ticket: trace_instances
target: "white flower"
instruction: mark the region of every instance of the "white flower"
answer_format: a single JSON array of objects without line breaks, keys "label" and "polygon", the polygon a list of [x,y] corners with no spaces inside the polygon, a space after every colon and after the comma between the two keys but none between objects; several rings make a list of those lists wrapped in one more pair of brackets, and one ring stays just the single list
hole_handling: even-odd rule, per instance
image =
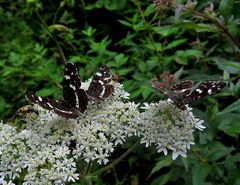
[{"label": "white flower", "polygon": [[144,104],[144,107],[142,107],[145,111],[141,113],[141,118],[140,127],[138,131],[138,136],[139,134],[141,138],[141,142],[147,147],[153,144],[156,145],[157,152],[163,152],[166,156],[169,150],[173,152],[171,157],[175,160],[179,155],[186,157],[187,150],[190,149],[190,145],[194,145],[194,141],[193,134],[196,128],[202,130],[206,127],[202,126],[203,120],[200,120],[194,117],[191,111],[192,109],[187,106],[187,110],[184,111],[177,108],[169,101],[161,101],[157,103]]}]

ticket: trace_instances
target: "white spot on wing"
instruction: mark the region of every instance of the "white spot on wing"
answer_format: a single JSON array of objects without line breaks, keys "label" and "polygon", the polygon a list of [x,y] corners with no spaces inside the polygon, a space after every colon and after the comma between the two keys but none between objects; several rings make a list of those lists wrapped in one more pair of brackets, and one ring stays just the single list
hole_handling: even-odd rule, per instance
[{"label": "white spot on wing", "polygon": [[42,99],[41,96],[40,98],[39,96],[38,99],[41,103]]},{"label": "white spot on wing", "polygon": [[70,79],[70,76],[66,75],[63,77],[68,80]]},{"label": "white spot on wing", "polygon": [[96,75],[100,77],[102,76],[102,73],[97,72]]},{"label": "white spot on wing", "polygon": [[98,80],[98,83],[101,83],[99,84],[104,85],[104,84],[105,83],[100,80]]},{"label": "white spot on wing", "polygon": [[203,91],[201,89],[196,89],[196,90],[200,95]]},{"label": "white spot on wing", "polygon": [[76,87],[71,84],[68,86],[75,91],[76,89]]},{"label": "white spot on wing", "polygon": [[212,93],[212,89],[209,89],[208,92],[208,94],[211,94]]},{"label": "white spot on wing", "polygon": [[184,92],[188,90],[189,89],[182,89],[181,92]]},{"label": "white spot on wing", "polygon": [[79,108],[79,101],[77,93],[75,92],[76,105],[74,106],[77,108]]},{"label": "white spot on wing", "polygon": [[105,93],[105,86],[101,86],[103,87],[103,89],[100,95],[99,96],[101,99]]},{"label": "white spot on wing", "polygon": [[51,108],[53,108],[53,106],[49,103],[46,104]]}]

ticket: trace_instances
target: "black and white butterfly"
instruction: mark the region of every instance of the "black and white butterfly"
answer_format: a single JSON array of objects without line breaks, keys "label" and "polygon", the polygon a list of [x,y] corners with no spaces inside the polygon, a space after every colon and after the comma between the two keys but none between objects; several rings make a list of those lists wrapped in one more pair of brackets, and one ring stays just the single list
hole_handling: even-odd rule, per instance
[{"label": "black and white butterfly", "polygon": [[186,105],[191,103],[206,96],[208,96],[214,94],[218,92],[227,85],[227,81],[204,81],[197,84],[195,86],[193,81],[187,80],[188,81],[183,81],[174,85],[169,89],[171,90],[163,89],[159,89],[161,92],[170,98],[175,106],[182,110],[186,110]]},{"label": "black and white butterfly", "polygon": [[103,100],[113,94],[114,87],[112,84],[112,75],[110,69],[107,65],[103,65],[93,77],[88,89],[86,92],[89,99],[95,101]]},{"label": "black and white butterfly", "polygon": [[[61,116],[68,118],[76,118],[87,109],[90,95],[94,99],[102,98],[104,99],[111,95],[110,94],[106,95],[105,92],[108,87],[108,80],[106,83],[104,76],[112,76],[107,74],[111,73],[111,72],[108,66],[104,65],[104,66],[100,68],[93,78],[94,79],[100,77],[99,81],[92,81],[87,92],[81,88],[81,83],[77,68],[73,63],[67,63],[65,67],[63,83],[63,100],[56,100],[45,97],[41,97],[34,94],[26,95],[27,100],[35,104],[39,105],[45,109],[50,110]],[[98,91],[96,92],[90,92],[92,91]]]}]

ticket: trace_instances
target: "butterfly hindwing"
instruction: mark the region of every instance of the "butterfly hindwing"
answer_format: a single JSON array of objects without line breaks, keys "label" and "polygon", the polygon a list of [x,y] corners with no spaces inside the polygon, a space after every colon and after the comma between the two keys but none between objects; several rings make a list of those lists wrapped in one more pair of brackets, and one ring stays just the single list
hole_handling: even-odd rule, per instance
[{"label": "butterfly hindwing", "polygon": [[71,118],[77,118],[78,116],[77,112],[76,114],[75,112],[67,102],[63,100],[55,100],[44,97],[41,97],[34,94],[29,94],[31,95],[26,95],[26,99],[30,102],[34,104],[37,104],[43,108],[54,112],[59,115],[64,117]]},{"label": "butterfly hindwing", "polygon": [[91,82],[87,91],[86,92],[89,98],[89,99],[96,100],[102,100],[106,98],[111,95],[112,95],[113,91],[113,85],[111,85],[112,79],[112,75],[110,69],[107,65],[103,65],[97,72],[94,76]]}]

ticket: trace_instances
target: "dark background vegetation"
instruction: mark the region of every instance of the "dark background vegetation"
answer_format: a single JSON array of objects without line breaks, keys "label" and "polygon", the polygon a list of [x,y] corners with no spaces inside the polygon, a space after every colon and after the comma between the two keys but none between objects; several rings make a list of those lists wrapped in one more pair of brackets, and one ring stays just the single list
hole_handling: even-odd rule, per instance
[{"label": "dark background vegetation", "polygon": [[[154,74],[159,75],[165,70],[175,73],[179,79],[190,79],[198,82],[204,80],[223,79],[229,82],[227,87],[218,94],[197,102],[193,105],[195,115],[205,120],[206,131],[196,133],[196,143],[189,152],[187,158],[179,158],[174,161],[162,154],[157,154],[154,148],[139,147],[113,169],[93,177],[94,184],[189,184],[240,184],[239,148],[240,118],[240,103],[239,99],[240,89],[240,51],[240,33],[239,29],[240,19],[240,1],[228,0],[202,0],[196,3],[186,5],[186,1],[177,1],[178,6],[174,7],[170,0],[160,1],[161,5],[156,9],[152,1],[128,0],[64,0],[58,1],[36,0],[18,0],[16,1],[0,1],[0,107],[0,118],[7,122],[18,108],[28,103],[24,97],[27,92],[35,92],[39,95],[57,98],[61,97],[61,84],[64,65],[67,61],[73,62],[78,65],[81,79],[85,80],[92,76],[101,64],[108,64],[114,73],[120,76],[120,82],[124,84],[125,90],[131,93],[131,100],[138,102],[146,102],[157,101],[164,96],[151,88],[150,80]],[[115,152],[115,159],[132,144],[130,142]]]}]

